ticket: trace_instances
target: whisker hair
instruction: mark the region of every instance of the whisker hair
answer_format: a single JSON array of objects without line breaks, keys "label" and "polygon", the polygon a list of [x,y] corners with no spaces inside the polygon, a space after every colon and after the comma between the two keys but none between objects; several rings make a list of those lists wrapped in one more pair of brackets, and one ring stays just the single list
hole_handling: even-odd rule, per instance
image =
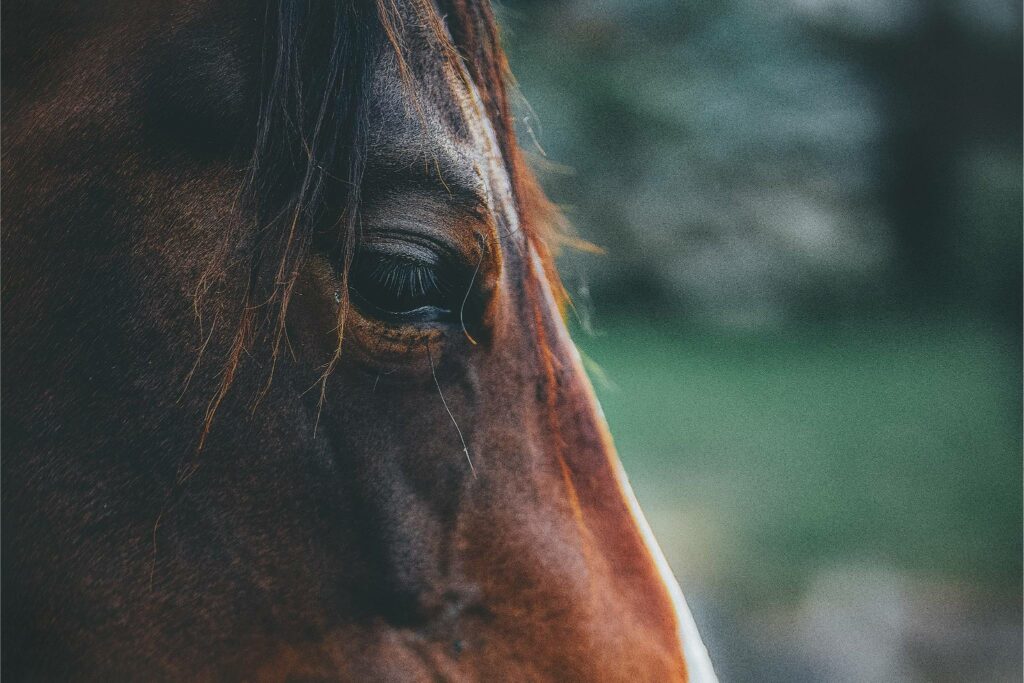
[{"label": "whisker hair", "polygon": [[477,345],[477,341],[469,332],[465,324],[464,315],[465,306],[471,293],[483,261],[484,255],[484,251],[482,248],[481,254],[465,294],[461,303],[459,315],[461,328],[465,336],[473,345]]},{"label": "whisker hair", "polygon": [[455,418],[444,397],[436,374],[429,343],[425,343],[429,363],[433,380],[443,405],[457,432],[462,445],[464,454],[474,479],[478,477],[471,459],[467,443],[461,430]]}]

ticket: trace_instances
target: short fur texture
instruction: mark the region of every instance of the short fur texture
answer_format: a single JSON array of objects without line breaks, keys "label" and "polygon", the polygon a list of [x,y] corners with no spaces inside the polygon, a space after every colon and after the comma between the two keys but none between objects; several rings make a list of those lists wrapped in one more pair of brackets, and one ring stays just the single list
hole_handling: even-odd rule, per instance
[{"label": "short fur texture", "polygon": [[[685,680],[673,585],[632,508],[611,441],[561,317],[562,294],[549,251],[557,219],[517,148],[507,97],[507,67],[488,4],[468,1],[274,2],[11,2],[3,5],[3,516],[3,675],[11,680]],[[395,324],[349,303],[348,268],[361,245],[383,239],[438,245],[474,271],[457,323]]]}]

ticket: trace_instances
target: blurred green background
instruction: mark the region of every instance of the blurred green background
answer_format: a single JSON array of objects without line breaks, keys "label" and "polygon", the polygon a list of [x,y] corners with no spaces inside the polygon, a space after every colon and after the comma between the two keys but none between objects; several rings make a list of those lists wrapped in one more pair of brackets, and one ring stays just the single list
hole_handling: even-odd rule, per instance
[{"label": "blurred green background", "polygon": [[524,96],[518,110],[519,132],[551,197],[562,206],[580,235],[606,250],[600,257],[566,249],[559,263],[575,303],[572,324],[634,488],[683,587],[723,681],[1021,680],[1021,252],[1021,5],[1007,0],[726,0],[702,3],[678,0],[506,1],[498,8],[510,60]]}]

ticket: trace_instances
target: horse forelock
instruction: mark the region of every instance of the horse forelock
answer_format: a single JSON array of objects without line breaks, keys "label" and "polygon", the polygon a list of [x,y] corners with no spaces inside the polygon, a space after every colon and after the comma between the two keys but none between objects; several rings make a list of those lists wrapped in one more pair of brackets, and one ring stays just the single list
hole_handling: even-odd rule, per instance
[{"label": "horse forelock", "polygon": [[[252,150],[240,199],[255,221],[226,230],[196,289],[196,311],[203,307],[203,298],[215,283],[231,278],[247,278],[219,388],[209,404],[200,443],[201,448],[219,406],[235,378],[241,359],[260,338],[271,344],[275,361],[284,341],[287,310],[304,261],[317,230],[328,226],[332,232],[341,281],[336,353],[321,377],[326,381],[341,351],[347,310],[347,272],[354,252],[369,133],[367,102],[380,48],[394,52],[405,94],[415,107],[425,88],[412,64],[425,58],[444,59],[479,95],[485,116],[493,129],[523,233],[541,258],[544,274],[561,309],[568,300],[552,258],[566,225],[559,211],[546,197],[517,143],[509,94],[514,87],[495,18],[488,3],[453,0],[376,0],[372,3],[310,3],[282,0],[270,3],[264,17],[260,89]],[[425,40],[410,40],[414,30]],[[418,54],[425,45],[432,55]],[[271,367],[266,384],[274,377]]]}]

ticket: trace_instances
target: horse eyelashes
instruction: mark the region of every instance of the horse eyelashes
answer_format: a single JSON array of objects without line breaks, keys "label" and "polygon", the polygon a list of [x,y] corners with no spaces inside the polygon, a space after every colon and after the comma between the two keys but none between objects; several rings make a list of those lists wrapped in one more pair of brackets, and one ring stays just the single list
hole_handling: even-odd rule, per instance
[{"label": "horse eyelashes", "polygon": [[349,275],[349,283],[356,302],[369,309],[368,313],[407,317],[411,314],[418,313],[426,320],[439,320],[451,313],[453,287],[443,265],[423,262],[409,258],[371,251],[361,251],[353,261]]},{"label": "horse eyelashes", "polygon": [[425,296],[433,292],[444,293],[436,273],[428,266],[403,260],[390,258],[378,258],[371,267],[370,277],[380,283],[386,288],[399,295],[407,295],[412,298]]}]

